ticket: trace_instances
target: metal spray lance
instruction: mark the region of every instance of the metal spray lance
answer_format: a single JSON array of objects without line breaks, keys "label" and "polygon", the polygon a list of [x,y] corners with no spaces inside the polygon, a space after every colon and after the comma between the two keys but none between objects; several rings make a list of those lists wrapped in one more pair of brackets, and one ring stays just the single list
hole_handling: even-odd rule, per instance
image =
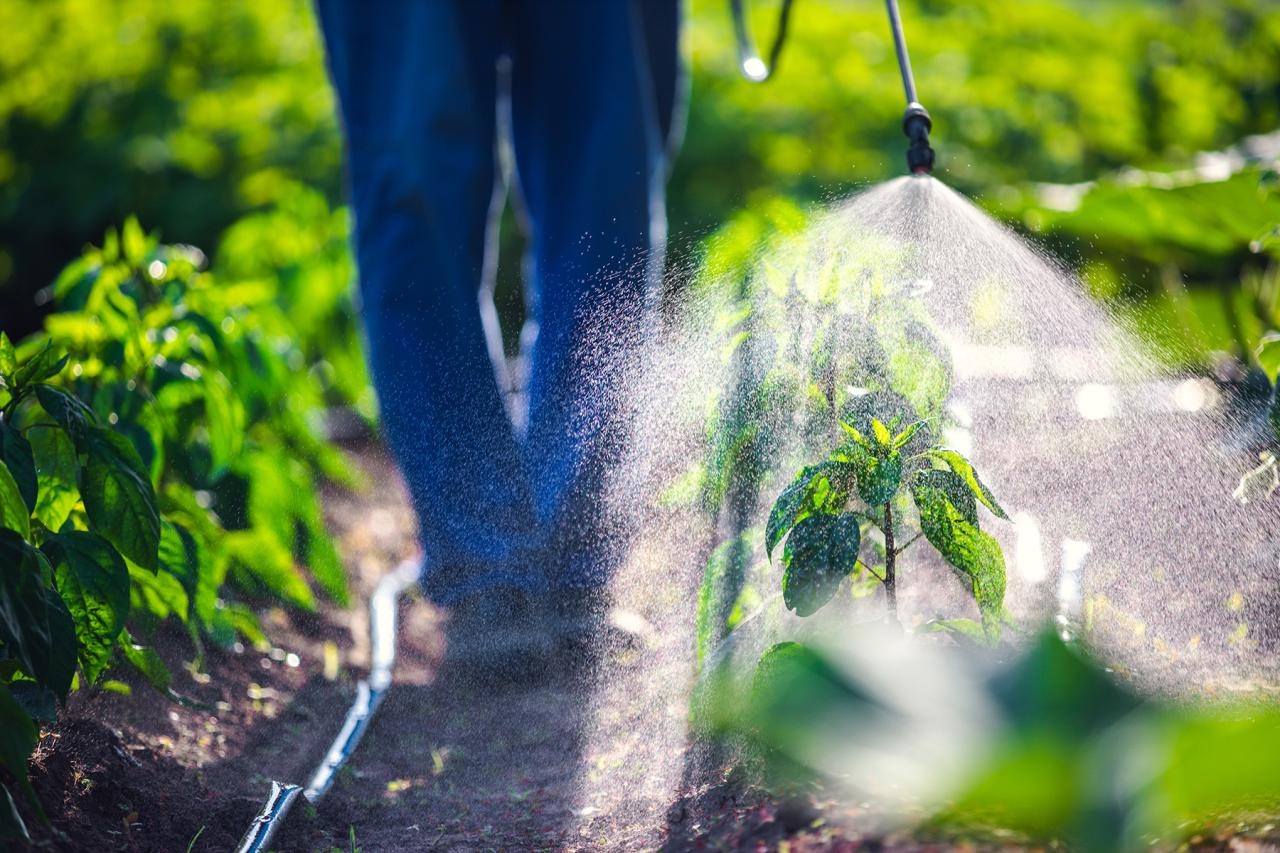
[{"label": "metal spray lance", "polygon": [[[900,15],[896,0],[885,0],[908,107],[903,115],[903,129],[909,141],[907,156],[908,167],[913,174],[927,174],[933,170],[935,155],[929,141],[933,123],[928,112],[918,100]],[[767,63],[759,55],[747,25],[743,0],[729,0],[737,40],[740,70],[747,79],[756,82],[764,82],[775,73],[786,36],[792,0],[783,0],[779,10],[778,24]]]}]

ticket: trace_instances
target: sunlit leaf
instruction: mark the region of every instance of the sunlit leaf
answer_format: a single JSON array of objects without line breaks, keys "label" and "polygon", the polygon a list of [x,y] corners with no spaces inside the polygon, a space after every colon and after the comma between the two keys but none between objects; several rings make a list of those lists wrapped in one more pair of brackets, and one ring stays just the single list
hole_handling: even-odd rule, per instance
[{"label": "sunlit leaf", "polygon": [[6,421],[0,420],[0,461],[10,472],[29,510],[34,509],[38,495],[38,484],[32,447],[27,438]]},{"label": "sunlit leaf", "polygon": [[76,452],[71,440],[60,428],[44,425],[31,429],[29,435],[35,458],[38,487],[38,498],[33,515],[47,528],[55,531],[60,529],[80,499],[77,483],[79,466]]},{"label": "sunlit leaf", "polygon": [[13,476],[5,465],[0,465],[0,526],[15,532],[25,539],[30,537],[30,511],[18,485]]},{"label": "sunlit leaf", "polygon": [[97,535],[80,531],[69,531],[51,536],[43,548],[54,568],[56,586],[73,619],[79,646],[79,659],[88,683],[94,683],[109,662],[113,647],[128,617],[130,601],[130,577],[124,560],[108,541]]},{"label": "sunlit leaf", "polygon": [[980,480],[976,471],[970,462],[957,451],[935,448],[928,451],[931,457],[947,464],[955,474],[961,477],[972,491],[975,497],[999,518],[1008,520],[1008,516],[998,503],[986,485]]},{"label": "sunlit leaf", "polygon": [[124,437],[108,429],[93,427],[86,433],[84,449],[88,456],[80,480],[80,492],[93,529],[103,535],[128,559],[148,569],[156,570],[160,527],[153,488],[137,451]]}]

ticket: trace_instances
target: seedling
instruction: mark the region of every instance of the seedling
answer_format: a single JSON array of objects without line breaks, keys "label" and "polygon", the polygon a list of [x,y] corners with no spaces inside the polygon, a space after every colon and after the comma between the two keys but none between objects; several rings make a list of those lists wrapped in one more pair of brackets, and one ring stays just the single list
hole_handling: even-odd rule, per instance
[{"label": "seedling", "polygon": [[[785,606],[802,617],[812,615],[832,599],[844,580],[867,573],[883,586],[889,616],[897,620],[898,557],[923,536],[955,570],[978,604],[983,623],[954,619],[934,624],[940,629],[987,637],[999,635],[1006,581],[1003,553],[997,540],[979,528],[978,503],[1000,519],[1008,518],[969,461],[959,453],[939,445],[915,447],[925,422],[915,421],[898,430],[899,417],[886,422],[872,416],[866,433],[841,420],[839,425],[844,439],[825,460],[803,468],[775,501],[765,531],[768,558],[784,537],[782,590]],[[883,536],[883,561],[866,562],[865,533],[877,528]],[[907,492],[914,506],[918,531],[905,540],[909,510]]]}]

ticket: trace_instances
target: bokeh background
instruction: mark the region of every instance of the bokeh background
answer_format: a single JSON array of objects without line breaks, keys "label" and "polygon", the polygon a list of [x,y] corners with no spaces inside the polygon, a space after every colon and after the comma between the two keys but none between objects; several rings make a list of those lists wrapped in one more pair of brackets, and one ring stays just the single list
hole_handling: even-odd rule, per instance
[{"label": "bokeh background", "polygon": [[[1208,365],[1221,350],[1245,361],[1280,317],[1277,303],[1280,201],[1267,187],[1280,143],[1280,6],[1268,0],[1027,0],[907,0],[904,15],[921,96],[935,118],[940,177],[1016,227],[1037,234],[1118,311],[1136,316],[1166,359],[1183,368]],[[352,333],[345,212],[342,208],[340,141],[312,10],[304,0],[10,0],[0,6],[0,328],[15,338],[39,328],[57,272],[131,213],[166,242],[200,246],[220,278],[267,280],[286,309],[301,306],[304,293],[317,321],[299,324],[305,350],[327,353],[342,394],[369,410]],[[883,6],[874,0],[799,0],[777,79],[756,87],[738,76],[727,0],[687,2],[684,50],[690,70],[688,130],[668,192],[674,261],[695,265],[713,233],[722,253],[747,252],[770,229],[796,227],[814,205],[903,171],[902,96]],[[499,298],[512,344],[519,319],[519,234],[507,215]],[[748,3],[759,42],[772,38],[778,2]]]}]

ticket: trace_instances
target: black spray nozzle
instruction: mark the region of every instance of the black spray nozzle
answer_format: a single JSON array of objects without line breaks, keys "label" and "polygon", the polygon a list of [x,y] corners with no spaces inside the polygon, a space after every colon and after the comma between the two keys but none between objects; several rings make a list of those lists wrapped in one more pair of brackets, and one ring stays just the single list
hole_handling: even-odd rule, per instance
[{"label": "black spray nozzle", "polygon": [[934,152],[930,144],[929,134],[932,128],[932,122],[929,113],[920,103],[912,101],[908,106],[903,118],[903,130],[909,140],[909,146],[907,152],[907,161],[909,169],[913,174],[926,174],[932,172],[934,164]]}]

